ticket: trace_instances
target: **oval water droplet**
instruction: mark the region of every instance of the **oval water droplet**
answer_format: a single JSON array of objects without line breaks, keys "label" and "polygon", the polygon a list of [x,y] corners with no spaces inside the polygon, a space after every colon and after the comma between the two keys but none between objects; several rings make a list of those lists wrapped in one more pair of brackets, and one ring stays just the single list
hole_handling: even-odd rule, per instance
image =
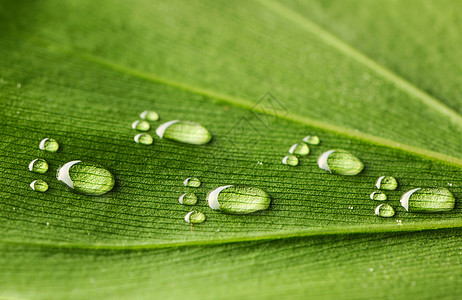
[{"label": "oval water droplet", "polygon": [[207,144],[212,139],[212,135],[206,128],[199,124],[194,122],[186,121],[173,120],[168,122],[161,125],[157,128],[156,132],[159,137],[183,143],[197,145]]},{"label": "oval water droplet", "polygon": [[309,154],[310,150],[307,144],[303,143],[297,143],[293,145],[292,145],[289,151],[290,154],[301,155],[305,155]]},{"label": "oval water droplet", "polygon": [[397,188],[398,184],[397,180],[393,177],[391,176],[383,176],[379,177],[376,183],[376,187],[379,189],[388,190],[394,190]]},{"label": "oval water droplet", "polygon": [[198,200],[197,196],[193,193],[185,193],[179,197],[179,203],[181,204],[188,205],[192,205],[196,204]]},{"label": "oval water droplet", "polygon": [[409,212],[422,212],[426,213],[439,212],[449,211],[453,209],[455,205],[455,198],[449,190],[445,188],[417,188],[411,190],[407,192],[402,196],[400,201],[403,207]]},{"label": "oval water droplet", "polygon": [[287,155],[289,156],[285,156],[282,160],[282,163],[286,165],[295,166],[297,166],[299,162],[298,158],[296,156],[292,155]]},{"label": "oval water droplet", "polygon": [[40,173],[46,173],[49,167],[47,162],[43,159],[35,159],[31,161],[28,167],[31,172]]},{"label": "oval water droplet", "polygon": [[311,136],[309,135],[304,138],[303,139],[304,142],[311,145],[318,145],[320,142],[320,140],[318,136]]},{"label": "oval water droplet", "polygon": [[51,138],[46,138],[42,140],[41,141],[39,145],[39,149],[42,150],[49,152],[56,152],[59,148],[59,144],[55,139]]},{"label": "oval water droplet", "polygon": [[330,172],[331,173],[339,175],[356,175],[360,173],[364,168],[364,164],[355,156],[349,152],[344,150],[330,150],[323,153],[318,159],[318,165],[320,168]]},{"label": "oval water droplet", "polygon": [[188,223],[192,224],[196,224],[204,222],[206,220],[206,216],[202,212],[196,211],[190,211],[192,212],[188,212],[185,216],[185,221]]},{"label": "oval water droplet", "polygon": [[147,121],[141,120],[137,120],[132,123],[132,128],[139,131],[148,131],[150,129],[150,125]]},{"label": "oval water droplet", "polygon": [[150,145],[153,143],[153,139],[151,135],[147,133],[139,133],[141,134],[137,134],[134,138],[135,142],[141,144],[146,145]]},{"label": "oval water droplet", "polygon": [[384,217],[392,217],[395,215],[395,211],[392,206],[391,206],[388,204],[379,204],[375,209],[375,213],[377,216]]},{"label": "oval water droplet", "polygon": [[30,185],[31,188],[36,191],[41,192],[46,192],[48,189],[48,185],[45,181],[41,180],[34,180]]},{"label": "oval water droplet", "polygon": [[214,189],[207,194],[207,199],[209,207],[215,210],[219,210],[222,212],[232,214],[247,214],[262,210],[268,209],[272,198],[263,190],[259,188],[249,186],[231,185],[227,185]]},{"label": "oval water droplet", "polygon": [[201,181],[198,178],[194,177],[190,177],[186,179],[185,179],[183,183],[184,183],[184,186],[193,187],[199,187],[201,185]]},{"label": "oval water droplet", "polygon": [[159,116],[157,112],[149,110],[145,110],[147,111],[143,111],[140,115],[140,118],[144,120],[153,121],[157,121],[159,118]]},{"label": "oval water droplet", "polygon": [[86,163],[79,160],[75,160],[67,163],[58,169],[57,175],[57,179],[66,185],[73,191],[81,194],[97,196],[102,195],[110,191],[114,187],[115,179],[112,173],[103,167],[99,165],[91,163]]},{"label": "oval water droplet", "polygon": [[380,191],[376,191],[370,194],[370,199],[374,200],[383,201],[387,200],[387,198],[386,194]]}]

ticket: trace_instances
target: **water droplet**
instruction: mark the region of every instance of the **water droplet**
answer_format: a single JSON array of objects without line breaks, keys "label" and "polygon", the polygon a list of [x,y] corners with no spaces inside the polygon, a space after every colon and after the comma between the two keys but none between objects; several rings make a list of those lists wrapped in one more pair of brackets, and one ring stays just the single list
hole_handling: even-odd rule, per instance
[{"label": "water droplet", "polygon": [[359,159],[349,152],[344,150],[330,150],[323,153],[318,159],[318,164],[320,168],[330,172],[334,174],[341,175],[356,175],[362,171],[364,167],[363,163]]},{"label": "water droplet", "polygon": [[449,211],[453,209],[455,205],[455,198],[449,190],[445,188],[417,188],[411,190],[407,192],[402,196],[400,201],[403,207],[409,212],[438,212]]},{"label": "water droplet", "polygon": [[247,214],[262,210],[268,209],[272,198],[263,190],[259,188],[249,186],[227,185],[226,186],[222,186],[211,191],[207,195],[207,199],[209,207],[215,210],[219,210],[225,213],[234,214]]},{"label": "water droplet", "polygon": [[147,133],[139,133],[141,134],[137,134],[134,138],[135,142],[141,144],[146,145],[150,145],[153,143],[153,139],[151,135]]},{"label": "water droplet", "polygon": [[395,211],[394,211],[393,207],[388,204],[379,204],[375,209],[375,213],[377,216],[384,217],[391,217],[395,215]]},{"label": "water droplet", "polygon": [[197,196],[193,193],[185,193],[179,197],[179,203],[181,204],[188,205],[192,205],[196,204],[198,200]]},{"label": "water droplet", "polygon": [[297,166],[299,162],[298,158],[296,156],[292,155],[287,155],[289,156],[285,156],[282,160],[282,163],[288,165],[293,166]]},{"label": "water droplet", "polygon": [[49,226],[51,224],[48,222],[46,222],[46,226]]},{"label": "water droplet", "polygon": [[188,212],[185,216],[185,221],[188,223],[192,224],[196,224],[204,222],[206,220],[206,216],[201,212],[197,211],[190,211],[192,212]]},{"label": "water droplet", "polygon": [[398,226],[402,225],[402,220],[397,220],[397,224]]},{"label": "water droplet", "polygon": [[263,162],[262,161],[258,161],[256,165],[258,166],[262,166],[263,164]]},{"label": "water droplet", "polygon": [[449,183],[448,181],[447,185],[451,187],[453,186],[453,183]]},{"label": "water droplet", "polygon": [[201,145],[210,142],[212,135],[206,128],[199,124],[194,122],[186,121],[173,120],[168,122],[161,125],[157,128],[156,132],[159,137],[179,142],[188,144]]},{"label": "water droplet", "polygon": [[307,144],[303,143],[297,143],[293,145],[292,145],[289,151],[290,154],[301,155],[305,155],[309,154],[310,150]]},{"label": "water droplet", "polygon": [[397,180],[393,177],[391,176],[383,176],[379,177],[376,183],[376,187],[379,189],[388,190],[394,190],[397,188],[398,184]]},{"label": "water droplet", "polygon": [[201,185],[201,181],[198,178],[194,177],[190,177],[186,179],[185,179],[183,183],[184,183],[184,186],[193,187],[199,187]]},{"label": "water droplet", "polygon": [[370,199],[374,200],[383,201],[387,200],[387,198],[386,194],[380,191],[376,191],[370,194]]},{"label": "water droplet", "polygon": [[309,135],[304,138],[303,137],[303,141],[307,143],[307,144],[314,145],[318,145],[320,142],[320,140],[318,136],[311,136]]},{"label": "water droplet", "polygon": [[46,192],[48,189],[48,185],[45,181],[41,180],[34,180],[30,185],[31,188],[36,191],[41,192]]},{"label": "water droplet", "polygon": [[132,128],[136,130],[143,131],[148,131],[150,129],[150,125],[147,121],[141,120],[137,120],[132,123]]},{"label": "water droplet", "polygon": [[39,149],[42,150],[50,152],[56,152],[59,148],[59,144],[55,139],[51,138],[46,138],[42,140],[39,145]]},{"label": "water droplet", "polygon": [[47,172],[48,168],[48,163],[43,159],[35,159],[31,161],[28,167],[31,172],[39,173],[43,173]]},{"label": "water droplet", "polygon": [[73,191],[81,194],[99,196],[97,195],[102,195],[108,192],[114,187],[115,179],[112,173],[103,167],[96,164],[86,163],[79,160],[75,160],[67,163],[60,167],[57,173],[57,179],[62,182]]},{"label": "water droplet", "polygon": [[18,89],[22,87],[22,84],[21,83],[17,83],[17,87]]},{"label": "water droplet", "polygon": [[160,118],[159,117],[158,113],[154,111],[146,110],[147,111],[143,111],[140,115],[140,118],[144,120],[152,121],[156,121]]}]

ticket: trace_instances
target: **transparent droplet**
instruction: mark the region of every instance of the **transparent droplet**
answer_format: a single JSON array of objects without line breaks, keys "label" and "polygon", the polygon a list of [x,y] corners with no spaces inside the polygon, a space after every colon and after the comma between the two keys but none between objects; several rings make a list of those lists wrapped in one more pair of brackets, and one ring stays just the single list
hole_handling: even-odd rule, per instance
[{"label": "transparent droplet", "polygon": [[183,183],[184,183],[184,186],[193,187],[199,187],[201,185],[201,181],[198,178],[194,177],[190,177],[186,179],[185,179]]},{"label": "transparent droplet", "polygon": [[114,187],[115,179],[112,173],[103,167],[99,165],[91,163],[86,163],[79,160],[75,160],[67,163],[60,167],[57,173],[57,179],[66,185],[73,191],[81,194],[97,196],[102,195],[110,191]]},{"label": "transparent droplet", "polygon": [[55,139],[51,138],[46,138],[42,140],[39,145],[39,149],[50,152],[56,152],[59,148],[59,144]]},{"label": "transparent droplet", "polygon": [[137,120],[132,123],[132,128],[139,131],[148,131],[150,129],[150,125],[147,121],[141,120]]},{"label": "transparent droplet", "polygon": [[303,139],[304,142],[311,145],[318,145],[320,142],[320,140],[318,136],[311,136],[309,135],[304,138]]},{"label": "transparent droplet", "polygon": [[147,145],[151,145],[153,142],[153,138],[150,134],[146,133],[139,133],[141,134],[137,134],[134,138],[135,142],[140,144]]},{"label": "transparent droplet", "polygon": [[185,216],[185,221],[188,223],[192,224],[196,224],[204,222],[206,220],[206,216],[202,212],[196,211],[190,211],[192,212],[188,212]]},{"label": "transparent droplet", "polygon": [[259,188],[249,186],[229,185],[225,186],[222,186],[211,191],[207,195],[207,199],[209,207],[215,210],[219,210],[222,212],[232,214],[247,214],[262,210],[268,209],[272,198],[263,190]]},{"label": "transparent droplet", "polygon": [[397,180],[393,177],[391,176],[383,176],[379,177],[376,183],[376,187],[379,189],[388,190],[394,190],[397,188],[398,184]]},{"label": "transparent droplet", "polygon": [[376,191],[370,194],[370,199],[374,200],[383,201],[387,200],[387,198],[386,194],[380,191]]},{"label": "transparent droplet", "polygon": [[140,115],[140,118],[144,120],[152,121],[156,121],[160,118],[159,117],[158,113],[154,111],[146,110],[147,111],[143,111]]},{"label": "transparent droplet", "polygon": [[161,138],[172,140],[178,142],[189,144],[200,145],[208,143],[212,139],[212,135],[206,128],[199,124],[194,122],[186,121],[173,120],[163,124],[158,127],[156,131],[157,135]]},{"label": "transparent droplet", "polygon": [[299,162],[298,158],[296,156],[292,155],[287,155],[289,156],[285,156],[282,160],[282,163],[288,165],[293,166],[297,166]]},{"label": "transparent droplet", "polygon": [[449,211],[453,209],[455,205],[455,198],[449,190],[445,188],[417,188],[411,190],[407,192],[402,196],[400,201],[403,207],[409,212],[422,212],[426,213],[439,212]]},{"label": "transparent droplet", "polygon": [[31,161],[28,167],[31,172],[39,173],[43,173],[47,172],[48,168],[49,167],[47,162],[43,159],[35,159]]},{"label": "transparent droplet", "polygon": [[330,172],[331,173],[339,175],[356,175],[360,173],[364,168],[364,164],[355,156],[349,152],[344,150],[330,150],[323,153],[318,159],[318,164],[320,168]]},{"label": "transparent droplet", "polygon": [[192,205],[196,204],[198,200],[197,196],[193,193],[185,193],[179,197],[179,203],[181,204],[188,205]]},{"label": "transparent droplet", "polygon": [[375,209],[375,213],[377,216],[384,217],[393,217],[395,214],[393,207],[388,204],[379,204]]},{"label": "transparent droplet", "polygon": [[307,144],[303,143],[297,143],[293,145],[292,145],[289,151],[290,154],[299,155],[305,155],[309,154],[310,150]]},{"label": "transparent droplet", "polygon": [[36,191],[41,192],[46,192],[48,189],[48,185],[45,181],[41,180],[34,180],[30,185],[31,188]]}]

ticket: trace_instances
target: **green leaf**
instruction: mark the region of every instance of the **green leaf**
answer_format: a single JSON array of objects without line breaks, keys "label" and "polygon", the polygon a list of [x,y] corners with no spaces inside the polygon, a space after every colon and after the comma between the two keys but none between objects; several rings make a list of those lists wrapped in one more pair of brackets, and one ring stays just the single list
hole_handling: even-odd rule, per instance
[{"label": "green leaf", "polygon": [[[217,299],[222,298],[325,298],[329,299],[388,298],[457,298],[461,293],[461,205],[448,213],[430,214],[407,213],[398,200],[403,193],[417,187],[447,187],[459,200],[462,195],[461,173],[462,119],[460,104],[459,22],[452,12],[461,9],[451,2],[444,7],[437,1],[399,3],[386,1],[236,1],[152,2],[144,0],[126,1],[0,1],[0,95],[1,115],[0,248],[0,296],[6,299],[165,298]],[[56,180],[57,167],[75,159],[104,166],[117,177],[115,189],[99,197],[73,194]],[[207,191],[228,184],[256,186],[266,191],[272,199],[270,209],[248,215],[230,215],[211,210],[204,201]],[[205,145],[186,145],[155,137],[155,127],[172,119],[197,122],[212,132],[212,141]],[[364,162],[364,170],[357,176],[332,175],[316,166],[317,156],[331,149],[345,149]],[[378,176],[393,175],[399,182],[398,190],[385,192],[396,213],[393,218],[378,218],[373,211],[380,202],[369,199]],[[147,109],[159,113],[160,121],[150,121],[153,145],[136,144],[131,124]],[[281,164],[290,147],[309,135],[321,137],[296,167]],[[182,206],[177,202],[181,194],[193,191],[182,182],[193,175],[203,182],[194,190],[200,201],[194,206]],[[50,169],[44,174],[29,173],[28,164],[37,157],[47,160]],[[183,218],[191,210],[204,212],[208,220],[190,227]],[[39,150],[39,142],[46,137],[57,139],[60,149],[53,153]],[[28,184],[37,179],[45,180],[50,188],[42,194],[31,190]]]}]

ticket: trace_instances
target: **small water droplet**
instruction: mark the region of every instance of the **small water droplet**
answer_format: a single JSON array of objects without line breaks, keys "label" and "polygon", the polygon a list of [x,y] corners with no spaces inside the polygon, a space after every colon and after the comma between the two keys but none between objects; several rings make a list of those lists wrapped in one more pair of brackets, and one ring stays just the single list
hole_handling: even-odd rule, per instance
[{"label": "small water droplet", "polygon": [[160,118],[159,117],[158,113],[154,111],[146,110],[147,111],[143,111],[140,115],[140,118],[144,120],[152,121],[156,121]]},{"label": "small water droplet", "polygon": [[16,87],[18,88],[18,89],[22,87],[22,84],[21,83],[17,83]]},{"label": "small water droplet", "polygon": [[185,179],[183,183],[184,183],[184,186],[193,187],[199,187],[201,185],[201,181],[198,178],[194,177],[190,177],[186,179]]},{"label": "small water droplet", "polygon": [[299,162],[298,158],[296,156],[292,155],[287,155],[289,156],[285,156],[282,160],[282,163],[286,165],[295,166],[297,166]]},{"label": "small water droplet", "polygon": [[42,140],[41,141],[39,145],[39,149],[42,150],[49,152],[56,152],[59,148],[59,144],[55,139],[51,138],[46,138]]},{"label": "small water droplet", "polygon": [[303,141],[307,143],[307,144],[314,145],[318,145],[320,142],[320,140],[318,136],[311,136],[309,135],[304,138],[303,137]]},{"label": "small water droplet", "polygon": [[353,210],[355,208],[352,206],[348,206],[348,209]]},{"label": "small water droplet", "polygon": [[451,187],[453,186],[453,183],[449,183],[448,181],[447,185]]},{"label": "small water droplet", "polygon": [[360,173],[364,168],[364,164],[355,156],[349,152],[344,150],[330,150],[323,153],[318,159],[318,164],[320,168],[330,172],[331,173],[339,175],[356,175]]},{"label": "small water droplet", "polygon": [[190,211],[192,212],[188,212],[185,216],[185,221],[188,223],[192,224],[196,224],[204,222],[206,220],[206,216],[201,212],[197,211]]},{"label": "small water droplet", "polygon": [[375,209],[375,213],[377,216],[384,217],[391,217],[395,215],[395,211],[394,211],[393,207],[388,204],[379,204]]},{"label": "small water droplet", "polygon": [[48,185],[45,181],[41,180],[34,180],[30,185],[31,188],[36,191],[41,192],[46,192],[48,189]]},{"label": "small water droplet", "polygon": [[196,204],[198,200],[197,196],[193,193],[185,193],[179,197],[179,203],[181,204],[188,205],[192,205]]},{"label": "small water droplet", "polygon": [[397,224],[398,226],[402,225],[402,220],[397,220]]},{"label": "small water droplet", "polygon": [[374,200],[383,201],[387,200],[387,198],[386,194],[380,191],[376,191],[370,194],[370,199]]},{"label": "small water droplet", "polygon": [[376,183],[376,187],[379,189],[388,190],[394,190],[397,188],[398,184],[397,180],[393,177],[391,176],[383,176],[379,177]]},{"label": "small water droplet", "polygon": [[402,196],[400,201],[403,207],[409,212],[422,212],[426,213],[439,212],[449,211],[453,209],[455,205],[455,198],[449,190],[445,188],[417,188],[411,190],[407,192]]},{"label": "small water droplet", "polygon": [[46,222],[46,226],[49,226],[51,224],[48,222]]},{"label": "small water droplet", "polygon": [[28,167],[31,172],[39,173],[43,173],[47,172],[48,168],[49,167],[47,162],[43,159],[38,158],[31,161]]},{"label": "small water droplet", "polygon": [[258,166],[262,166],[264,164],[262,163],[264,162],[258,161],[256,165]]},{"label": "small water droplet", "polygon": [[103,167],[96,164],[83,162],[79,160],[75,160],[67,163],[58,169],[57,175],[57,179],[66,185],[73,191],[81,194],[97,196],[102,195],[110,191],[114,187],[115,179],[112,173]]},{"label": "small water droplet", "polygon": [[201,125],[197,123],[189,121],[184,121],[174,120],[165,123],[161,125],[157,128],[156,132],[159,137],[183,143],[197,145],[201,145],[206,144],[211,141],[212,137],[211,133],[207,129]]},{"label": "small water droplet", "polygon": [[150,129],[150,125],[147,121],[141,120],[137,120],[132,123],[132,128],[139,131],[148,131]]},{"label": "small water droplet", "polygon": [[136,135],[135,135],[134,139],[136,143],[137,143],[145,145],[151,145],[153,142],[153,138],[150,134],[146,133],[141,133]]},{"label": "small water droplet", "polygon": [[289,151],[290,154],[301,155],[305,155],[309,154],[310,150],[307,144],[303,143],[297,143],[293,145],[292,145]]},{"label": "small water droplet", "polygon": [[209,207],[215,210],[219,210],[222,212],[232,214],[247,214],[262,210],[268,209],[272,198],[263,190],[259,188],[249,186],[231,185],[225,185],[227,186],[222,186],[211,191],[207,194],[207,199]]}]

